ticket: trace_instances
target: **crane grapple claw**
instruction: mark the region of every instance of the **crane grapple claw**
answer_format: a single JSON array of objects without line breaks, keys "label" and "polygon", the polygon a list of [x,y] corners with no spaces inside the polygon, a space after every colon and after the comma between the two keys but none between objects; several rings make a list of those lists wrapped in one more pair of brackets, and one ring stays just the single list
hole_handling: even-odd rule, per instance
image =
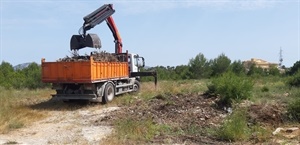
[{"label": "crane grapple claw", "polygon": [[70,49],[73,50],[78,50],[85,47],[89,47],[96,48],[100,49],[101,47],[101,43],[100,39],[97,34],[87,34],[86,36],[80,35],[74,35],[71,37],[70,44]]}]

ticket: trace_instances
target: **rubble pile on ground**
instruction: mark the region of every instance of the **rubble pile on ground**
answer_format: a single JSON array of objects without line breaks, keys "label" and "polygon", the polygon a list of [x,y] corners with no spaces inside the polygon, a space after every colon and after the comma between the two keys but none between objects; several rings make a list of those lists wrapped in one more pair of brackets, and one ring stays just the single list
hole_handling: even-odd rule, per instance
[{"label": "rubble pile on ground", "polygon": [[[114,113],[114,115],[109,118],[103,119],[108,122],[113,122],[108,120],[116,120],[132,118],[133,120],[140,121],[146,120],[150,118],[155,124],[162,125],[167,125],[171,127],[173,132],[179,132],[183,131],[184,133],[172,136],[161,134],[155,137],[153,141],[155,143],[163,143],[166,138],[172,139],[173,141],[182,143],[187,141],[191,143],[197,142],[197,143],[201,142],[204,143],[213,144],[217,143],[216,141],[207,137],[207,135],[203,135],[205,132],[205,128],[211,127],[215,126],[215,127],[219,126],[222,121],[226,117],[228,113],[224,110],[218,109],[215,106],[216,97],[206,97],[202,95],[196,94],[184,94],[168,95],[164,94],[162,95],[158,95],[154,97],[148,101],[137,100],[131,107],[126,107]],[[189,132],[193,132],[194,129],[197,133],[188,134]]]},{"label": "rubble pile on ground", "polygon": [[257,124],[258,123],[266,125],[275,127],[281,125],[283,122],[283,107],[279,105],[275,104],[262,104],[256,105],[258,104],[254,104],[250,106],[249,106],[248,110],[249,122],[253,124]]},{"label": "rubble pile on ground", "polygon": [[94,61],[103,62],[118,62],[118,60],[117,58],[114,54],[108,53],[104,51],[98,52],[99,51],[94,51],[93,53],[92,51],[90,55],[84,54],[86,55],[80,55],[76,52],[72,52],[72,56],[67,56],[63,58],[61,58],[58,60],[56,61],[61,62],[72,62],[85,61],[89,61],[91,56],[92,56]]}]

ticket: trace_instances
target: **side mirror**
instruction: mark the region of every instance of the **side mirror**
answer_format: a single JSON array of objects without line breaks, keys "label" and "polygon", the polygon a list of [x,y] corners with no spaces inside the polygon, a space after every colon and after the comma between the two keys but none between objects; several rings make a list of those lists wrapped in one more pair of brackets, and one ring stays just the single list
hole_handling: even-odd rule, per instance
[{"label": "side mirror", "polygon": [[141,57],[142,61],[142,67],[145,67],[145,61],[143,57]]},{"label": "side mirror", "polygon": [[135,57],[135,67],[136,65],[139,69],[140,68],[145,66],[145,61],[143,57],[139,57],[138,55],[136,56]]}]

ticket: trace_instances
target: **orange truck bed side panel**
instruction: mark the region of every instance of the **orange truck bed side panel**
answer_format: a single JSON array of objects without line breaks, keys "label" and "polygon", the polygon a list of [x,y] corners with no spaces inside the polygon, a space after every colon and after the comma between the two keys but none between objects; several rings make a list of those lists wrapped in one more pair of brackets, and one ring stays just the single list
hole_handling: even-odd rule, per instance
[{"label": "orange truck bed side panel", "polygon": [[48,83],[91,83],[96,81],[111,80],[111,79],[128,78],[129,76],[128,63],[126,62],[96,62],[91,59],[90,61],[74,62],[47,62],[46,63],[44,59],[42,59],[42,81]]}]

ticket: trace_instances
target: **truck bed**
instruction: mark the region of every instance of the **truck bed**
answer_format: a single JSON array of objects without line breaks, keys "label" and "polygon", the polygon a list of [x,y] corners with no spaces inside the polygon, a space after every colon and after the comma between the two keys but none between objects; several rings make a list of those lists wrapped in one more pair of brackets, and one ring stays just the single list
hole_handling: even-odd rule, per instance
[{"label": "truck bed", "polygon": [[94,61],[92,57],[91,57],[89,61],[85,61],[63,62],[46,62],[45,59],[42,59],[42,81],[46,83],[91,83],[117,79],[123,78],[127,78],[129,77],[128,62],[102,62]]}]

